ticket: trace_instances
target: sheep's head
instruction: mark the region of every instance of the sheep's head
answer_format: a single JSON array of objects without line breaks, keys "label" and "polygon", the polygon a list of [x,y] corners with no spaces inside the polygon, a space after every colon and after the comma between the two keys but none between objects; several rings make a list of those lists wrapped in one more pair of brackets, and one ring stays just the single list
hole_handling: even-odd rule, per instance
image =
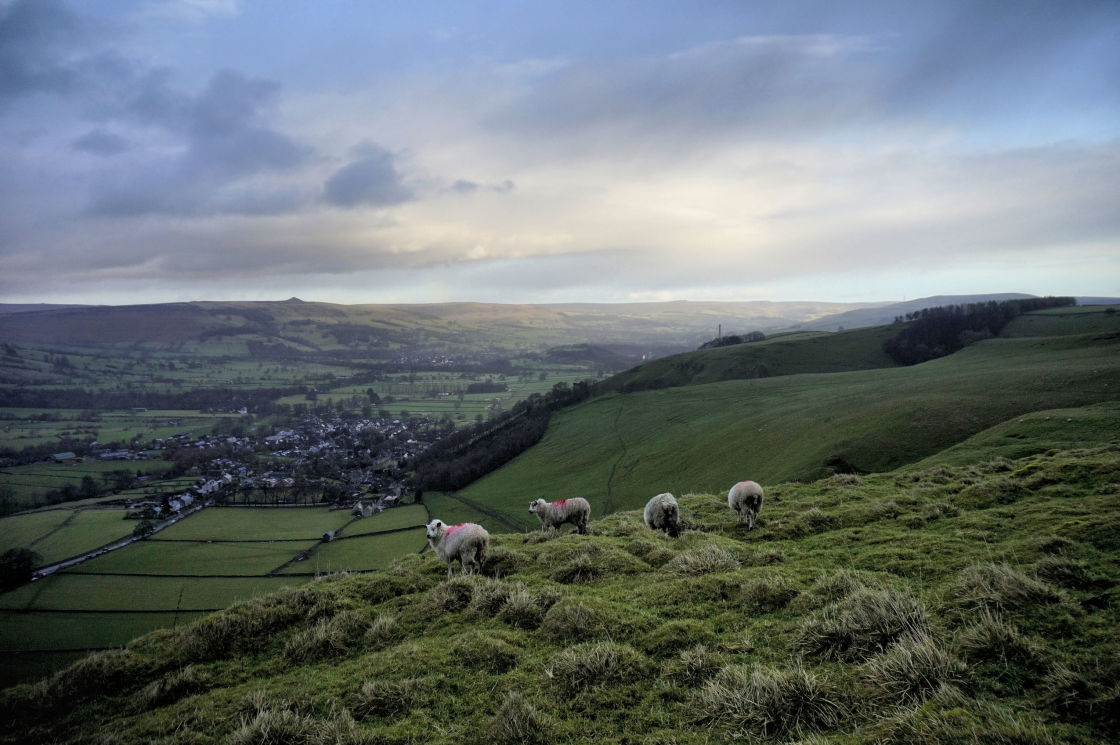
[{"label": "sheep's head", "polygon": [[536,499],[529,504],[529,513],[536,513],[544,508],[547,504],[544,499]]},{"label": "sheep's head", "polygon": [[426,527],[428,539],[437,539],[442,535],[446,528],[446,524],[442,521],[438,519],[433,519]]}]

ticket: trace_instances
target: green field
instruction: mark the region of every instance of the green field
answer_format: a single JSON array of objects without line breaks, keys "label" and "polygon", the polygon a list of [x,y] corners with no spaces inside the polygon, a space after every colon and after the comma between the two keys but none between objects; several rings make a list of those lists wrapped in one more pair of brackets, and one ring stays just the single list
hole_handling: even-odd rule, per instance
[{"label": "green field", "polygon": [[114,472],[123,471],[133,474],[139,473],[153,475],[162,474],[174,465],[169,461],[161,460],[141,460],[137,461],[111,461],[81,462],[69,464],[53,463],[40,463],[18,466],[11,466],[0,470],[0,487],[9,487],[16,502],[22,509],[33,508],[46,503],[45,498],[48,492],[59,489],[68,483],[78,488],[86,476],[91,477],[98,488],[104,488],[112,479]]},{"label": "green field", "polygon": [[318,540],[325,532],[338,529],[352,519],[349,510],[331,510],[322,507],[310,508],[295,507],[285,508],[211,507],[200,511],[180,521],[153,537],[153,542],[177,540],[260,540],[305,539],[309,541]]},{"label": "green field", "polygon": [[75,556],[131,535],[138,521],[124,519],[125,511],[120,509],[84,509],[75,511],[73,518],[55,532],[34,543],[30,548],[41,555],[40,565],[44,565]]},{"label": "green field", "polygon": [[428,514],[423,505],[406,505],[395,507],[367,518],[357,520],[347,526],[344,532],[344,536],[351,536],[426,525],[428,521]]},{"label": "green field", "polygon": [[346,571],[383,569],[404,555],[421,551],[426,546],[426,534],[423,527],[410,530],[381,535],[365,535],[318,545],[304,561],[291,564],[283,573],[298,573],[311,572],[322,574]]},{"label": "green field", "polygon": [[76,613],[10,612],[0,614],[0,651],[69,649],[78,648],[101,648],[120,645],[148,631],[197,618],[201,614],[171,610],[163,613],[132,614],[128,613]]},{"label": "green field", "polygon": [[144,540],[88,561],[67,571],[74,574],[95,573],[122,574],[184,575],[198,576],[211,575],[262,576],[293,558],[296,554],[313,546],[315,541],[302,542],[200,543],[175,543],[166,541]]},{"label": "green field", "polygon": [[973,345],[953,355],[917,366],[822,375],[800,375],[699,385],[598,398],[555,415],[542,441],[513,461],[461,491],[462,496],[502,513],[524,528],[534,525],[522,504],[533,497],[561,498],[581,495],[591,500],[596,515],[639,506],[656,493],[720,492],[744,477],[767,483],[818,478],[833,470],[884,471],[921,460],[997,424],[1043,409],[1079,407],[1114,400],[1120,387],[1120,334],[1090,334],[1064,337],[995,339]]},{"label": "green field", "polygon": [[36,540],[42,538],[72,516],[72,511],[58,509],[24,514],[0,518],[0,553],[12,548],[31,547]]}]

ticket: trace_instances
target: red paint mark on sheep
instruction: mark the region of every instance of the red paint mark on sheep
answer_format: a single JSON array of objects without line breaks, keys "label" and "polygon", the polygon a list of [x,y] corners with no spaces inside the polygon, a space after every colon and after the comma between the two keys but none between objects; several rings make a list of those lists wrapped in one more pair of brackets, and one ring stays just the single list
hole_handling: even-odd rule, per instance
[{"label": "red paint mark on sheep", "polygon": [[452,526],[448,526],[445,530],[445,535],[449,536],[455,532],[464,528],[476,524],[472,523],[464,523]]},{"label": "red paint mark on sheep", "polygon": [[552,506],[557,507],[562,507],[566,504],[568,500],[566,499],[562,499],[564,500],[560,500],[552,502]]}]

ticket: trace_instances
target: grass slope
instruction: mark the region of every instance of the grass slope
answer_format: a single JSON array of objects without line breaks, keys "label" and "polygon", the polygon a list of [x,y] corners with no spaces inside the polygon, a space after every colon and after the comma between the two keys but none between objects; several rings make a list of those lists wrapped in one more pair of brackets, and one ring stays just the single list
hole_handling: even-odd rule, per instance
[{"label": "grass slope", "polygon": [[46,680],[0,692],[1,742],[226,743],[677,743],[697,745],[730,741],[947,745],[963,742],[1090,745],[1120,737],[1120,604],[1120,445],[964,465],[772,486],[757,527],[749,532],[736,525],[720,493],[683,496],[684,533],[676,540],[644,529],[638,512],[620,512],[592,524],[591,535],[496,534],[484,576],[444,579],[444,567],[431,553],[402,560],[383,573],[335,578],[253,600],[192,623],[154,632],[119,649],[95,655]]},{"label": "grass slope", "polygon": [[1078,407],[1117,399],[1120,394],[1120,334],[1090,334],[1064,337],[996,339],[976,344],[952,356],[911,367],[818,375],[800,375],[719,383],[601,397],[555,415],[542,441],[510,463],[469,486],[460,494],[523,527],[534,525],[525,511],[531,498],[588,497],[598,515],[639,507],[654,493],[699,491],[715,493],[746,477],[765,483],[818,478],[834,470],[887,471],[934,454],[999,423],[1043,409]]},{"label": "grass slope", "polygon": [[787,335],[759,342],[741,344],[680,354],[656,359],[614,376],[598,386],[598,390],[619,392],[645,390],[739,379],[779,376],[807,373],[825,373],[891,367],[896,365],[882,350],[882,344],[896,332],[890,325],[835,333],[810,332]]}]

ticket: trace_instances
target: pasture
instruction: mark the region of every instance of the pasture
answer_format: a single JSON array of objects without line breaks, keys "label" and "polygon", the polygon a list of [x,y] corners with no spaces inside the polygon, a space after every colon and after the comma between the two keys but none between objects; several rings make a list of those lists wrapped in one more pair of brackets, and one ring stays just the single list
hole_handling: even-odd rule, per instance
[{"label": "pasture", "polygon": [[119,474],[125,479],[137,473],[159,476],[173,466],[170,461],[152,459],[132,461],[94,461],[70,463],[37,463],[19,466],[11,466],[0,470],[0,487],[8,487],[17,506],[25,510],[46,504],[48,494],[70,487],[73,498],[82,495],[81,486],[85,477],[90,477],[96,490],[108,490]]},{"label": "pasture", "polygon": [[209,575],[258,576],[265,575],[292,559],[298,552],[311,548],[316,541],[298,542],[281,542],[259,541],[238,543],[178,542],[161,540],[157,537],[132,544],[122,549],[105,554],[68,570],[75,574],[123,574],[204,576]]},{"label": "pasture", "polygon": [[393,508],[366,518],[356,520],[346,526],[343,536],[352,536],[426,525],[428,521],[428,514],[423,505],[412,504]]},{"label": "pasture", "polygon": [[301,507],[265,508],[237,507],[211,507],[194,514],[159,533],[153,539],[162,541],[179,540],[246,540],[269,541],[302,539],[312,541],[320,539],[325,532],[338,529],[352,519],[349,510],[333,510],[323,507],[305,508]]},{"label": "pasture", "polygon": [[385,534],[365,535],[339,539],[328,543],[318,544],[305,560],[293,563],[283,570],[281,574],[311,572],[322,574],[350,571],[364,571],[382,569],[406,554],[420,552],[426,546],[426,533],[423,527]]}]

